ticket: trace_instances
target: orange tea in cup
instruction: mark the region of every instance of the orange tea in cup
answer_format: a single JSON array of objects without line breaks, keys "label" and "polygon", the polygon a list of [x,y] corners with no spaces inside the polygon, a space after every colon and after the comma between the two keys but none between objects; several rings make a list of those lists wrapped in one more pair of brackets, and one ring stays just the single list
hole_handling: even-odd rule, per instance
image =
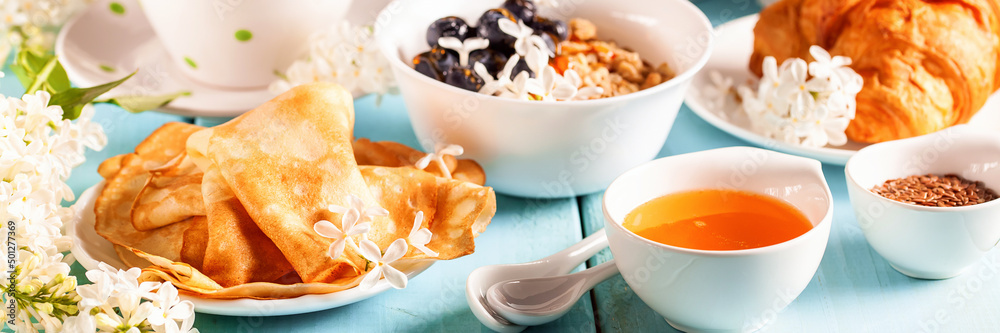
[{"label": "orange tea in cup", "polygon": [[642,204],[627,215],[623,223],[625,228],[647,239],[667,245],[699,250],[741,250],[768,246],[788,241],[809,231],[813,226],[801,211],[780,199],[766,195],[743,191],[719,189],[705,189],[669,194]]}]

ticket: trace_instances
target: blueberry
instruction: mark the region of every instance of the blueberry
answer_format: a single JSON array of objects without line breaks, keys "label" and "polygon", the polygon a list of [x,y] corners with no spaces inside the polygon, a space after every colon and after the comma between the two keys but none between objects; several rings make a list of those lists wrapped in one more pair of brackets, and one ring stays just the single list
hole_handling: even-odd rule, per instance
[{"label": "blueberry", "polygon": [[535,74],[530,68],[524,58],[521,58],[518,62],[514,67],[511,74],[510,79],[513,80],[520,72],[526,71],[529,75],[529,77],[534,78]]},{"label": "blueberry", "polygon": [[538,32],[542,32],[550,34],[557,38],[557,41],[564,41],[568,38],[569,30],[565,21],[549,19],[544,17],[539,16],[531,23],[531,27]]},{"label": "blueberry", "polygon": [[536,14],[536,8],[534,3],[530,0],[507,0],[503,3],[502,7],[511,13],[515,17],[527,23],[534,21]]},{"label": "blueberry", "polygon": [[540,33],[540,37],[545,43],[549,50],[554,54],[559,54],[559,47],[558,43],[553,35],[548,33]]},{"label": "blueberry", "polygon": [[491,9],[487,11],[479,18],[477,30],[479,37],[488,39],[490,43],[489,47],[502,53],[509,54],[513,52],[513,46],[516,41],[516,38],[505,33],[499,27],[498,21],[502,19],[509,19],[516,22],[516,18],[505,9],[500,8],[498,9]]},{"label": "blueberry", "polygon": [[430,52],[425,52],[414,57],[413,62],[414,69],[418,72],[424,75],[439,81],[443,80],[441,73],[437,71],[431,63],[430,57]]},{"label": "blueberry", "polygon": [[470,64],[481,63],[485,66],[489,73],[495,77],[502,69],[508,58],[505,54],[491,49],[484,49],[471,52],[469,60]]},{"label": "blueberry", "polygon": [[463,89],[475,92],[478,92],[483,87],[484,82],[470,67],[466,67],[455,65],[443,73],[445,83]]},{"label": "blueberry", "polygon": [[469,35],[470,27],[463,19],[453,16],[449,16],[437,20],[430,25],[427,30],[426,35],[427,42],[429,46],[436,46],[440,37],[455,37],[461,40],[463,40]]},{"label": "blueberry", "polygon": [[433,46],[430,51],[432,62],[439,71],[443,72],[459,62],[458,56],[454,51],[446,49],[442,47],[438,46]]},{"label": "blueberry", "polygon": [[443,74],[446,70],[458,63],[458,57],[447,50],[438,46],[434,46],[430,51],[417,55],[413,60],[413,67],[419,72],[427,76],[441,81],[444,79]]}]

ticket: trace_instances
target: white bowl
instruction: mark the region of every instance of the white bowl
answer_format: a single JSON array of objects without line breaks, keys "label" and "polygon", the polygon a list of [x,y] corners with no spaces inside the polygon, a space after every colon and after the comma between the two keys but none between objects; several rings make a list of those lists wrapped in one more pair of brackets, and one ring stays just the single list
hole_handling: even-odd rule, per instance
[{"label": "white bowl", "polygon": [[483,95],[453,87],[422,75],[410,67],[411,58],[429,49],[425,37],[426,28],[438,18],[455,14],[473,25],[485,10],[499,6],[503,1],[433,0],[396,0],[381,12],[376,23],[377,42],[388,58],[405,102],[416,134],[425,149],[433,149],[436,143],[459,144],[465,148],[466,156],[482,164],[486,170],[488,183],[499,192],[526,197],[565,197],[600,191],[625,170],[654,158],[661,148],[673,123],[693,74],[704,65],[710,53],[712,38],[711,24],[703,13],[688,1],[668,0],[657,2],[655,6],[639,0],[564,2],[556,13],[541,12],[543,16],[562,19],[580,17],[595,22],[600,38],[616,40],[620,45],[632,48],[652,64],[667,62],[678,74],[676,78],[652,88],[624,96],[590,101],[555,102],[522,101]]},{"label": "white bowl", "polygon": [[885,198],[870,191],[887,180],[916,175],[953,173],[968,179],[981,181],[991,189],[1000,190],[1000,134],[980,130],[967,126],[957,126],[939,132],[913,138],[876,144],[862,149],[849,160],[845,169],[849,196],[859,224],[869,244],[899,272],[912,277],[926,279],[942,279],[956,276],[980,259],[1000,241],[1000,200],[964,207],[926,207],[903,203]]},{"label": "white bowl", "polygon": [[[610,247],[625,281],[645,303],[665,318],[671,326],[686,332],[750,332],[763,326],[797,297],[807,286],[817,270],[825,251],[832,223],[833,202],[819,161],[756,148],[731,147],[661,158],[632,169],[615,180],[604,194],[605,223]],[[621,225],[627,214],[643,203],[670,193],[711,188],[734,189],[770,195],[789,203],[804,213],[814,227],[809,231],[791,240],[771,246],[736,251],[709,251],[689,249],[662,244],[641,237]]]}]

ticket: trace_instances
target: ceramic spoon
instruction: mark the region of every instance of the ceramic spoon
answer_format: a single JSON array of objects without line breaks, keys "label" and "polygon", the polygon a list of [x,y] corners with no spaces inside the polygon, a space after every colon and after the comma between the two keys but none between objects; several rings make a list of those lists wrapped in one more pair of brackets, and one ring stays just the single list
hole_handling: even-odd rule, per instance
[{"label": "ceramic spoon", "polygon": [[487,290],[497,283],[510,280],[563,275],[569,272],[598,252],[606,248],[608,244],[605,232],[601,229],[573,246],[537,261],[519,264],[496,265],[484,266],[476,269],[469,276],[467,282],[467,300],[474,315],[487,327],[498,332],[519,332],[525,329],[525,326],[512,323],[505,319],[489,306],[486,298]]},{"label": "ceramic spoon", "polygon": [[512,280],[498,283],[489,288],[486,296],[489,305],[503,317],[518,325],[532,326],[544,324],[559,318],[569,311],[581,296],[599,283],[620,273],[613,259],[592,268],[572,274],[559,276]]}]

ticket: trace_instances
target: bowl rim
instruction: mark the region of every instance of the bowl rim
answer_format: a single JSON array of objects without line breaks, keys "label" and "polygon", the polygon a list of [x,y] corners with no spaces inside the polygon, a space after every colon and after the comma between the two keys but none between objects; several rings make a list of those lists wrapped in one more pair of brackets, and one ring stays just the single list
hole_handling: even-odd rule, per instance
[{"label": "bowl rim", "polygon": [[940,131],[914,137],[877,143],[863,148],[849,158],[844,167],[845,178],[849,186],[855,187],[865,193],[865,197],[874,198],[875,201],[894,207],[922,212],[943,213],[956,213],[987,209],[1000,204],[1000,198],[978,204],[966,206],[941,207],[935,206],[923,206],[901,202],[881,196],[862,186],[855,178],[855,166],[859,164],[859,159],[874,151],[887,149],[892,147],[917,145],[924,141],[932,140],[949,132],[955,135],[986,135],[993,136],[1000,140],[1000,136],[994,133],[978,130],[970,125],[958,125]]},{"label": "bowl rim", "polygon": [[[391,50],[381,46],[388,43],[381,32],[384,28],[377,24],[375,26],[375,38],[381,52],[387,59],[391,68],[398,70],[394,73],[402,73],[411,77],[416,76],[418,81],[447,90],[458,93],[465,93],[491,100],[521,105],[542,106],[590,106],[594,107],[622,102],[643,97],[649,95],[656,94],[687,82],[704,67],[711,55],[714,48],[715,38],[712,23],[702,11],[690,1],[684,0],[667,0],[693,12],[699,20],[707,38],[704,52],[690,67],[666,81],[652,87],[623,95],[587,100],[553,101],[522,100],[482,94],[452,86],[419,73],[413,68],[407,65],[398,53],[398,46],[395,42],[390,44],[394,46]],[[387,12],[391,7],[399,6],[408,0],[395,0],[390,3],[379,13],[378,17],[391,14]]]},{"label": "bowl rim", "polygon": [[[822,163],[817,160],[754,147],[742,146],[732,146],[682,154],[659,158],[636,166],[616,178],[609,187],[610,188],[624,176],[642,168],[650,167],[653,163],[674,157],[712,152],[718,153],[731,150],[758,150],[768,154],[774,154],[800,160],[805,163],[813,164],[817,168],[824,191],[824,197],[828,200],[826,212],[816,225],[806,232],[786,241],[766,246],[739,250],[704,250],[681,247],[657,242],[638,235],[610,217],[608,210],[607,197],[606,192],[602,200],[602,209],[606,228],[612,228],[625,234],[631,239],[655,248],[695,256],[723,258],[735,258],[761,255],[784,251],[799,246],[804,242],[811,241],[807,238],[821,237],[823,243],[829,242],[829,232],[832,228],[834,207],[834,202],[832,193],[822,171]],[[819,233],[826,233],[825,237],[816,234]],[[746,191],[754,193],[768,195],[753,191]]]}]

